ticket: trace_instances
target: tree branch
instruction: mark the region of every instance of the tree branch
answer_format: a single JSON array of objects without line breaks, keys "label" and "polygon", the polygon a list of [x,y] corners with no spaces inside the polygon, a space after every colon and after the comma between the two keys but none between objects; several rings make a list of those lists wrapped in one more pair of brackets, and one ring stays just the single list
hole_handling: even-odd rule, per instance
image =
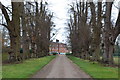
[{"label": "tree branch", "polygon": [[[6,10],[4,5],[0,2],[1,9],[4,16],[6,20],[8,26],[9,23],[10,25],[10,19],[8,14]],[[8,28],[8,27],[7,26],[7,28]]]},{"label": "tree branch", "polygon": [[4,7],[9,11],[12,15],[12,11],[10,11],[9,7]]},{"label": "tree branch", "polygon": [[118,16],[115,26],[115,36],[114,41],[115,41],[117,37],[120,33],[120,9],[118,15]]},{"label": "tree branch", "polygon": [[5,26],[3,27],[7,27],[7,25],[3,24],[0,23],[0,25]]}]

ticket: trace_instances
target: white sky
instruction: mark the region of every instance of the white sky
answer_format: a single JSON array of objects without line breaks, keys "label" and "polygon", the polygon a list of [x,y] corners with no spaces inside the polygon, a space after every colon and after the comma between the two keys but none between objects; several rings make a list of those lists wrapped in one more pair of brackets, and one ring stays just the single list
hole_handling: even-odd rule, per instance
[{"label": "white sky", "polygon": [[[56,37],[56,39],[59,39],[61,43],[62,42],[66,42],[67,38],[66,39],[67,33],[65,29],[65,27],[66,27],[68,26],[64,23],[67,23],[67,19],[69,19],[69,14],[66,13],[68,13],[69,5],[67,5],[74,1],[77,1],[75,0],[47,0],[49,5],[49,10],[52,12],[54,12],[54,16],[53,21],[55,23],[56,27],[56,29],[60,29]],[[114,7],[112,13],[112,17],[115,19],[114,22],[116,21],[118,12],[118,9]],[[10,5],[10,1],[12,0],[0,0],[3,4],[7,6],[8,5]],[[116,0],[116,1],[115,5],[118,6],[118,1],[120,1],[120,0]]]},{"label": "white sky", "polygon": [[53,22],[55,23],[56,27],[56,29],[59,29],[60,27],[60,29],[56,37],[56,39],[59,39],[61,43],[62,42],[65,42],[66,36],[65,37],[66,33],[65,27],[68,27],[64,24],[67,23],[68,16],[67,11],[68,13],[68,4],[71,2],[68,0],[48,0],[49,8],[53,13],[54,11],[54,15]]}]

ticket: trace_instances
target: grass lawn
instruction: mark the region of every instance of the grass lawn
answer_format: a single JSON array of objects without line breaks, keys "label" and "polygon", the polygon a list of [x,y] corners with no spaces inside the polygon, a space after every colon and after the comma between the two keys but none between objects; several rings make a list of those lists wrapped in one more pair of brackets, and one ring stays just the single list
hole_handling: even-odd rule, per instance
[{"label": "grass lawn", "polygon": [[1,80],[2,76],[2,61],[1,63],[2,59],[2,54],[0,52],[0,80]]},{"label": "grass lawn", "polygon": [[97,63],[93,64],[94,63],[87,61],[89,60],[83,60],[79,58],[72,56],[68,56],[69,60],[70,59],[76,64],[83,70],[91,76],[91,77],[96,78],[118,78],[118,68],[109,67],[105,67]]},{"label": "grass lawn", "polygon": [[2,61],[4,61],[8,60],[8,53],[2,53]]},{"label": "grass lawn", "polygon": [[56,57],[54,56],[48,56],[46,57],[34,59],[31,59],[27,60],[22,63],[18,64],[11,64],[3,65],[3,66],[2,69],[3,67],[2,77],[5,78],[28,78],[34,74],[39,70],[45,66],[47,64],[54,58]]},{"label": "grass lawn", "polygon": [[120,57],[115,56],[114,59],[115,64],[119,64],[119,59]]}]

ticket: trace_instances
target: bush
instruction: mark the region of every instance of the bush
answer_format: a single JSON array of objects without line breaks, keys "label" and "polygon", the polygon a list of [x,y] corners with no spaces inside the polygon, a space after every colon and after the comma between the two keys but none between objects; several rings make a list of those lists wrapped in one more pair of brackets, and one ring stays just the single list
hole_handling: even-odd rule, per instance
[{"label": "bush", "polygon": [[72,55],[72,53],[66,53],[66,55]]},{"label": "bush", "polygon": [[21,53],[23,53],[23,49],[21,47],[20,52]]},{"label": "bush", "polygon": [[113,56],[120,56],[120,53],[114,53]]},{"label": "bush", "polygon": [[51,53],[54,55],[59,54],[57,53]]}]

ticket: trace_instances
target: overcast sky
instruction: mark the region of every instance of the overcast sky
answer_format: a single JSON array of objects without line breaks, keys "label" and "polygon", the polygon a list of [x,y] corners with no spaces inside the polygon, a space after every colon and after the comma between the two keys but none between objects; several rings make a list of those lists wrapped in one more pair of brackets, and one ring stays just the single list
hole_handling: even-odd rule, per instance
[{"label": "overcast sky", "polygon": [[[53,23],[54,22],[56,26],[56,29],[59,29],[58,33],[56,37],[56,39],[59,39],[61,43],[62,42],[66,42],[66,41],[67,37],[66,39],[67,33],[65,29],[66,26],[67,28],[66,22],[67,24],[67,19],[69,18],[68,11],[69,5],[67,5],[74,1],[77,1],[75,0],[47,0],[49,5],[49,10],[54,13]],[[113,6],[112,15],[112,19],[114,19],[114,23],[116,21],[118,13],[118,9],[114,7]],[[0,0],[3,4],[7,6],[8,5],[10,5],[10,0]],[[118,1],[120,3],[119,1],[120,1],[120,0],[117,0],[116,1],[115,5],[118,6]]]},{"label": "overcast sky", "polygon": [[60,29],[58,31],[57,37],[56,35],[56,39],[59,39],[61,43],[62,42],[65,42],[66,38],[66,32],[65,27],[67,27],[66,23],[67,23],[68,16],[67,12],[68,14],[68,4],[70,4],[70,1],[68,0],[48,0],[49,5],[49,9],[53,12],[54,12],[54,16],[53,21],[55,23],[56,27],[56,29]]}]

